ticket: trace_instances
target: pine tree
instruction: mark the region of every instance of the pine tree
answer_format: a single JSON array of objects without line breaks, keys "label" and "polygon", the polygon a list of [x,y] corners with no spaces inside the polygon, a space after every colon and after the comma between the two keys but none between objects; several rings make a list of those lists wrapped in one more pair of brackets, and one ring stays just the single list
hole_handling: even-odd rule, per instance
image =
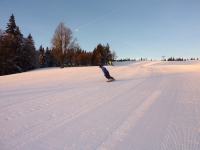
[{"label": "pine tree", "polygon": [[35,43],[32,36],[31,35],[30,33],[27,38],[28,39],[29,39],[34,47]]},{"label": "pine tree", "polygon": [[22,72],[23,69],[21,68],[23,67],[22,60],[23,50],[24,42],[25,42],[23,37],[22,36],[22,35],[18,27],[16,29],[15,37],[14,35],[15,39],[15,43],[13,47],[14,49],[13,48],[13,53],[15,53],[15,59],[14,61],[16,65],[14,67],[16,73],[21,72]]},{"label": "pine tree", "polygon": [[39,66],[40,68],[44,68],[47,67],[47,63],[44,49],[42,46],[42,44],[39,49]]},{"label": "pine tree", "polygon": [[36,49],[34,45],[34,41],[30,33],[27,38],[24,38],[24,44],[23,48],[22,57],[23,71],[27,71],[30,70],[37,68],[38,64],[37,66],[36,50]]},{"label": "pine tree", "polygon": [[103,47],[100,43],[93,51],[92,58],[91,56],[91,61],[92,65],[97,66],[101,64],[104,64],[104,62],[102,58],[104,57],[102,57],[103,51]]},{"label": "pine tree", "polygon": [[20,31],[19,29],[20,28],[16,26],[15,21],[14,15],[12,14],[9,20],[9,23],[7,23],[7,30],[5,30],[4,41],[4,50],[7,55],[6,59],[3,60],[4,66],[4,74],[8,74],[17,73],[22,71],[21,54],[23,47],[23,36]]},{"label": "pine tree", "polygon": [[91,64],[94,66],[99,64],[95,64],[95,60],[97,55],[98,55],[97,49],[95,48],[94,48],[91,59]]},{"label": "pine tree", "polygon": [[1,28],[0,30],[0,75],[4,75],[5,73],[5,65],[7,64],[5,64],[7,57],[7,53],[5,52],[7,52],[5,48],[5,33]]},{"label": "pine tree", "polygon": [[6,28],[6,33],[9,34],[15,35],[17,26],[16,25],[14,15],[12,14],[9,20],[9,23],[7,23],[7,28],[6,26],[7,30]]},{"label": "pine tree", "polygon": [[46,49],[45,55],[46,57],[47,67],[53,67],[54,65],[54,57],[51,52],[51,50],[49,50],[48,46]]},{"label": "pine tree", "polygon": [[[100,53],[96,56],[98,56],[97,59],[99,60],[100,58],[100,62],[98,63],[104,64],[105,64],[105,58],[104,47],[100,44],[98,44],[97,47],[97,52]],[[98,65],[99,65],[100,64],[98,64]]]},{"label": "pine tree", "polygon": [[37,66],[36,50],[34,44],[33,38],[32,38],[31,34],[26,38],[24,38],[19,28],[16,24],[14,15],[13,14],[10,16],[9,23],[8,22],[7,25],[5,32],[2,36],[1,34],[0,43],[0,54],[1,52],[0,61],[0,75],[3,75],[17,73],[24,71],[30,70],[31,69],[35,69]]}]

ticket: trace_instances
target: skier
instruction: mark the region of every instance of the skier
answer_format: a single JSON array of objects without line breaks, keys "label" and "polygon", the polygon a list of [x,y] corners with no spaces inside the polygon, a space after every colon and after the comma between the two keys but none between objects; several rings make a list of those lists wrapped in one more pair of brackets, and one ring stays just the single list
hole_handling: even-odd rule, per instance
[{"label": "skier", "polygon": [[109,72],[102,64],[98,66],[100,67],[98,68],[101,68],[104,74],[104,75],[108,80],[108,82],[115,80],[114,78],[110,76]]}]

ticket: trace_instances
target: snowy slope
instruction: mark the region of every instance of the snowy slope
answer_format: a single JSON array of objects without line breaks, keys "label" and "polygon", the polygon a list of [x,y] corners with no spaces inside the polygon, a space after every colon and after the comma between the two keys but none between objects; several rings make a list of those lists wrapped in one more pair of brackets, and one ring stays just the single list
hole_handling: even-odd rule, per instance
[{"label": "snowy slope", "polygon": [[116,77],[116,81],[108,83],[103,75],[102,71],[97,67],[55,68],[41,69],[24,73],[0,77],[0,150],[10,150],[14,149],[19,150],[47,150],[51,149],[60,150],[75,150],[77,149],[92,150],[96,149],[101,150],[171,150],[179,149],[184,150],[200,150],[200,61],[173,62],[149,61],[143,62],[116,62],[114,67],[110,66],[105,67],[110,71],[111,76]]}]

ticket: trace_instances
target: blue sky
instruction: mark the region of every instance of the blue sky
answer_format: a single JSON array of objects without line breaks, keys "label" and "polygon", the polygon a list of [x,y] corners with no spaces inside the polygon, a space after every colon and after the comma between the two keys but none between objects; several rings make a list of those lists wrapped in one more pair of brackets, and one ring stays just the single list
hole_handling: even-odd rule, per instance
[{"label": "blue sky", "polygon": [[73,34],[81,48],[87,51],[92,51],[100,43],[105,45],[109,42],[110,49],[116,51],[119,59],[123,58],[140,59],[138,58],[157,59],[161,59],[163,55],[167,58],[172,57],[184,57],[182,58],[200,57],[200,0],[16,0],[0,0],[0,28],[5,30],[10,17],[14,13],[16,23],[25,37],[30,33],[34,38],[36,50],[41,45],[46,48],[47,47],[52,47],[50,42],[56,28],[60,22],[64,22],[66,26],[72,30]]}]

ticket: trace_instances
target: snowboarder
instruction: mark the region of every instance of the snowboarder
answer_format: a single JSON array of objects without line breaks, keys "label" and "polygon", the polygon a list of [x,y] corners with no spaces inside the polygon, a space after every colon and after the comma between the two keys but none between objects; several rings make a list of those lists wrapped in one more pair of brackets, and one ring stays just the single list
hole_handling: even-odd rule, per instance
[{"label": "snowboarder", "polygon": [[108,82],[115,80],[112,76],[110,76],[109,72],[102,64],[98,66],[100,67],[98,68],[101,68],[104,74],[104,75],[108,80]]}]

